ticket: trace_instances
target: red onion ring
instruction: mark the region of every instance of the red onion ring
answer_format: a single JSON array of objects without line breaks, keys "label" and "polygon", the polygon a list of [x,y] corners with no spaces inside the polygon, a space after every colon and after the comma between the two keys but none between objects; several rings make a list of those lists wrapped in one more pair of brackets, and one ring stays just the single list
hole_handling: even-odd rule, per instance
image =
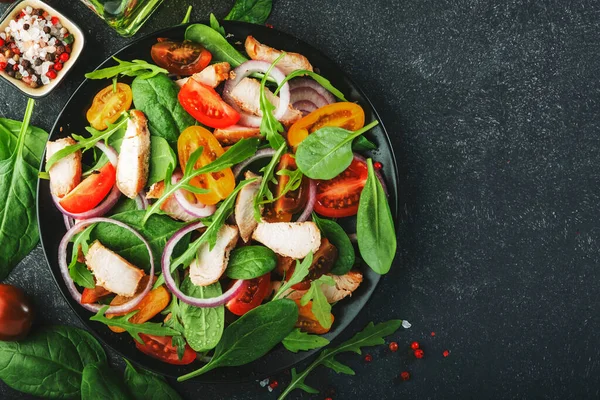
[{"label": "red onion ring", "polygon": [[75,222],[74,219],[68,216],[63,214],[63,219],[65,226],[66,230],[68,230],[73,226]]},{"label": "red onion ring", "polygon": [[259,150],[251,157],[238,164],[233,168],[233,172],[236,180],[237,180],[241,172],[249,165],[255,161],[262,158],[272,157],[276,152],[276,150],[271,148],[265,148]]},{"label": "red onion ring", "polygon": [[315,104],[308,100],[300,100],[300,101],[293,102],[292,107],[299,111],[301,111],[303,115],[304,116],[318,109],[318,108]]},{"label": "red onion ring", "polygon": [[289,81],[290,86],[290,90],[294,90],[299,88],[306,87],[310,88],[314,90],[328,102],[328,104],[336,103],[336,99],[334,95],[317,82],[309,78],[295,78]]},{"label": "red onion ring", "polygon": [[[384,191],[387,197],[390,194],[388,193],[386,184],[380,171],[374,168],[374,171],[376,176],[380,182]],[[367,164],[367,160],[364,157],[357,153],[353,153],[355,159],[364,163]]]},{"label": "red onion ring", "polygon": [[[262,118],[243,111],[239,107],[235,102],[231,94],[234,88],[239,84],[241,80],[250,75],[257,72],[265,74],[272,64],[264,61],[251,60],[243,63],[232,71],[235,77],[226,81],[222,95],[222,99],[226,102],[239,113],[241,117],[238,124],[251,127],[260,127]],[[275,118],[279,120],[284,116],[290,103],[290,93],[289,84],[286,82],[282,87],[279,93],[279,104],[274,112]],[[280,85],[285,78],[285,74],[275,66],[271,71],[270,76]]]},{"label": "red onion ring", "polygon": [[291,90],[290,93],[290,101],[294,104],[300,101],[309,101],[314,104],[318,108],[331,104],[327,99],[320,94],[314,89],[310,87],[299,87]]},{"label": "red onion ring", "polygon": [[146,210],[148,206],[148,202],[145,196],[145,192],[142,190],[135,199],[136,204],[138,208],[138,210]]},{"label": "red onion ring", "polygon": [[[138,232],[124,223],[110,218],[91,218],[84,221],[79,222],[69,229],[62,239],[59,245],[58,254],[60,271],[69,292],[74,299],[86,309],[93,312],[97,312],[106,305],[97,303],[93,304],[81,304],[81,294],[77,289],[70,275],[67,263],[67,246],[73,236],[86,227],[92,224],[100,222],[108,223],[116,225],[129,231],[142,241],[148,252],[150,259],[150,269],[149,276],[154,276],[154,262],[152,252],[149,244],[143,236]],[[125,313],[134,308],[145,297],[152,287],[153,280],[149,279],[147,285],[141,293],[126,303],[119,306],[111,306],[106,310],[106,314]]]},{"label": "red onion ring", "polygon": [[[207,217],[213,214],[216,210],[216,205],[205,205],[198,201],[194,204],[189,201],[186,197],[182,189],[176,191],[174,195],[175,199],[183,210],[188,214],[194,218],[202,218]],[[181,178],[182,174],[179,172],[173,174],[172,179],[171,178],[173,184],[177,183]]]},{"label": "red onion ring", "polygon": [[309,181],[308,198],[306,207],[302,214],[301,214],[297,220],[297,222],[303,222],[309,219],[312,213],[316,200],[316,182],[308,177]]},{"label": "red onion ring", "polygon": [[183,293],[177,286],[172,276],[170,269],[171,263],[170,259],[174,249],[178,242],[188,233],[199,228],[204,226],[201,222],[188,225],[182,228],[173,235],[167,242],[162,255],[161,263],[162,271],[166,286],[178,299],[190,305],[202,308],[212,308],[226,303],[237,295],[242,287],[244,280],[239,280],[228,290],[221,295],[217,297],[205,299],[201,299],[189,296]]}]

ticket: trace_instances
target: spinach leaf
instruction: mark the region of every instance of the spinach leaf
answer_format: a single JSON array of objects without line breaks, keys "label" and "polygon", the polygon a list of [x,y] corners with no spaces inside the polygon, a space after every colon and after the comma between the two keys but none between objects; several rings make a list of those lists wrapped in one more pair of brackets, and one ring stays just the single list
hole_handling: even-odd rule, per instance
[{"label": "spinach leaf", "polygon": [[225,18],[225,20],[230,20],[247,22],[255,24],[264,24],[270,15],[272,7],[272,0],[236,0],[233,7],[229,13]]},{"label": "spinach leaf", "polygon": [[281,89],[284,84],[290,80],[296,77],[308,75],[309,76],[322,86],[329,91],[339,99],[343,101],[348,101],[345,97],[342,92],[333,86],[330,81],[318,74],[312,71],[306,70],[296,70],[291,73],[283,80],[274,93],[276,95]]},{"label": "spinach leaf", "polygon": [[[198,352],[205,352],[214,348],[219,342],[223,333],[224,327],[224,305],[212,308],[199,308],[182,302],[179,308],[180,310],[179,315],[184,327],[184,335],[191,348]],[[197,298],[212,298],[220,296],[223,293],[219,281],[209,286],[195,286],[188,277],[182,283],[181,290],[187,295]]]},{"label": "spinach leaf", "polygon": [[281,299],[269,302],[249,311],[226,328],[210,362],[203,367],[193,372],[178,378],[180,382],[203,374],[217,367],[236,366],[247,364],[263,356],[285,338],[293,329],[298,316],[298,308],[293,300]]},{"label": "spinach leaf", "polygon": [[322,235],[326,237],[338,250],[338,257],[331,272],[333,275],[343,275],[350,271],[355,262],[355,253],[354,248],[348,236],[341,226],[332,220],[319,218],[314,212],[312,215],[312,219],[317,225]]},{"label": "spinach leaf", "polygon": [[114,207],[110,210],[111,214],[113,214],[114,215],[131,211],[135,211],[139,210],[138,206],[135,199],[130,199],[124,196],[121,197],[121,198]]},{"label": "spinach leaf", "polygon": [[36,190],[38,169],[48,134],[42,130],[29,125],[30,118],[33,110],[34,101],[29,99],[23,122],[4,119],[0,119],[0,241],[2,250],[0,252],[0,280],[4,279],[11,271],[37,244],[39,237],[36,220]]},{"label": "spinach leaf", "polygon": [[195,124],[194,118],[185,111],[178,101],[178,89],[173,81],[167,77],[165,73],[161,73],[145,80],[138,76],[131,84],[135,106],[146,115],[150,132],[154,136],[159,136],[165,139],[172,147],[176,146],[177,140],[181,132],[186,128]]},{"label": "spinach leaf", "polygon": [[327,339],[321,336],[317,335],[310,334],[300,331],[300,329],[295,329],[283,339],[282,343],[286,349],[292,352],[296,353],[299,351],[306,351],[323,347],[331,343]]},{"label": "spinach leaf", "polygon": [[328,180],[333,178],[341,173],[351,164],[353,157],[351,145],[353,139],[377,125],[378,121],[373,122],[357,131],[353,132],[337,127],[324,127],[311,134],[298,145],[296,156],[296,162],[298,167],[302,173],[312,179]]},{"label": "spinach leaf", "polygon": [[[274,200],[274,197],[269,187],[269,185],[272,181],[274,177],[274,173],[280,158],[287,148],[283,142],[272,158],[268,165],[263,168],[263,175],[259,189],[254,198],[253,202],[254,212],[254,216],[257,222],[261,220],[261,205]],[[267,201],[263,200],[267,197]]]},{"label": "spinach leaf", "polygon": [[190,20],[193,7],[190,5],[187,10],[185,15],[181,23],[182,24],[188,24]]},{"label": "spinach leaf", "polygon": [[379,181],[374,172],[372,159],[367,159],[368,173],[368,177],[364,187],[361,193],[357,216],[357,240],[360,253],[365,262],[378,274],[385,274],[389,271],[396,253],[396,235],[394,223],[386,195]]},{"label": "spinach leaf", "polygon": [[275,106],[267,99],[265,86],[268,78],[273,67],[283,58],[286,53],[282,53],[269,67],[261,80],[259,96],[259,103],[262,116],[260,130],[261,134],[265,136],[270,145],[274,149],[279,149],[286,146],[285,140],[281,134],[284,130],[283,126],[275,117],[273,113]]},{"label": "spinach leaf", "polygon": [[105,362],[99,362],[86,365],[83,371],[81,390],[81,400],[123,400],[131,397],[121,378],[115,374]]},{"label": "spinach leaf", "polygon": [[85,77],[89,79],[106,79],[121,76],[139,77],[141,79],[147,79],[155,76],[159,74],[168,74],[167,70],[142,60],[134,60],[131,62],[121,60],[115,57],[112,58],[119,64],[117,66],[109,67],[90,72],[85,74]]},{"label": "spinach leaf", "polygon": [[355,374],[351,369],[333,358],[339,354],[345,352],[353,352],[361,355],[361,348],[366,347],[380,345],[385,343],[383,338],[396,332],[402,324],[402,320],[392,320],[374,325],[371,321],[364,330],[358,333],[350,339],[336,347],[323,350],[317,359],[312,363],[301,373],[297,373],[295,368],[292,369],[292,380],[288,386],[277,399],[282,400],[288,396],[294,389],[300,389],[310,393],[319,393],[317,390],[305,384],[305,380],[310,372],[320,365],[332,368],[338,372],[350,374]]},{"label": "spinach leaf", "polygon": [[272,271],[277,266],[277,258],[274,252],[269,248],[262,246],[246,246],[240,247],[233,250],[230,255],[226,272],[227,276],[232,279],[251,279],[259,277]]},{"label": "spinach leaf", "polygon": [[[111,217],[128,225],[139,232],[149,243],[153,253],[155,265],[159,268],[163,250],[169,238],[177,231],[183,227],[185,223],[176,221],[165,215],[154,215],[143,225],[143,221],[145,214],[145,210],[137,210],[116,214]],[[90,235],[90,241],[98,240],[105,246],[140,268],[148,270],[150,261],[146,247],[135,235],[113,224],[99,223]],[[189,243],[189,235],[176,246],[174,254],[180,255]]]},{"label": "spinach leaf", "polygon": [[312,251],[300,262],[296,259],[296,265],[293,273],[291,277],[286,281],[284,283],[276,293],[273,298],[273,300],[280,298],[285,292],[293,286],[301,282],[305,279],[309,272],[309,270],[313,260],[313,255]]},{"label": "spinach leaf", "polygon": [[124,378],[125,378],[125,382],[134,400],[181,400],[181,398],[177,392],[172,388],[169,385],[163,377],[146,370],[139,368],[137,371],[130,362],[125,359],[126,366]]},{"label": "spinach leaf", "polygon": [[173,150],[165,139],[159,136],[151,136],[151,146],[149,176],[147,184],[149,186],[165,179],[166,173],[170,165],[177,166],[177,158]]},{"label": "spinach leaf", "polygon": [[185,39],[201,44],[212,54],[214,62],[227,62],[231,65],[232,69],[249,60],[245,57],[230,44],[221,34],[209,26],[201,24],[192,24],[186,30],[185,35]]},{"label": "spinach leaf", "polygon": [[303,306],[307,305],[312,299],[312,312],[315,316],[322,327],[329,329],[333,322],[333,317],[331,313],[331,306],[321,288],[322,285],[334,286],[335,282],[333,278],[327,275],[323,275],[310,283],[310,289],[302,296],[300,304]]},{"label": "spinach leaf", "polygon": [[211,12],[209,22],[210,20],[210,27],[214,30],[219,33],[224,37],[226,37],[226,33],[224,29],[219,23],[217,19],[213,13],[212,14]]},{"label": "spinach leaf", "polygon": [[352,150],[356,152],[375,150],[378,148],[376,144],[372,142],[365,137],[363,136],[358,136],[352,143]]},{"label": "spinach leaf", "polygon": [[144,343],[139,335],[140,334],[145,334],[157,336],[176,336],[181,334],[178,331],[169,327],[165,326],[161,323],[150,322],[138,323],[133,323],[128,320],[141,310],[135,310],[123,316],[113,316],[110,318],[106,317],[105,312],[109,307],[108,305],[101,308],[94,316],[90,317],[90,321],[94,321],[102,323],[108,326],[120,327],[129,333],[138,343]]},{"label": "spinach leaf", "polygon": [[42,328],[22,342],[6,342],[0,341],[0,379],[9,386],[16,390],[34,395],[55,398],[70,398],[79,396],[84,366],[97,362],[106,362],[106,356],[103,349],[94,337],[85,331],[71,327],[56,326]]}]

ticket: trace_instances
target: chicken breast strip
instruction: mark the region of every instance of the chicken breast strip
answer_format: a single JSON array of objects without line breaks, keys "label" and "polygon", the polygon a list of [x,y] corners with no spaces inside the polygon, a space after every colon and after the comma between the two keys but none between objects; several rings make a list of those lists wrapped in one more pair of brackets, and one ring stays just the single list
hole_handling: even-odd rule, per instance
[{"label": "chicken breast strip", "polygon": [[[185,211],[178,202],[172,194],[161,204],[160,209],[172,218],[187,222],[197,219]],[[156,183],[152,185],[146,195],[146,199],[157,199],[161,197],[164,191],[164,182],[162,181]]]},{"label": "chicken breast strip", "polygon": [[150,145],[150,134],[146,117],[141,111],[135,110],[130,111],[130,118],[127,125],[127,129],[121,145],[118,161],[116,175],[117,185],[120,191],[126,196],[132,199],[136,197],[141,190],[145,187],[148,177],[149,169]]},{"label": "chicken breast strip", "polygon": [[230,252],[236,245],[238,238],[238,230],[236,226],[224,225],[219,231],[217,235],[217,240],[215,245],[211,251],[208,243],[203,243],[200,247],[197,253],[197,257],[190,265],[190,279],[196,286],[206,286],[218,281],[224,272],[227,266]]},{"label": "chicken breast strip", "polygon": [[[49,171],[50,179],[50,189],[52,194],[60,198],[64,197],[80,183],[82,171],[82,162],[81,164],[82,152],[79,150],[61,159],[52,166]],[[46,161],[50,159],[55,153],[77,142],[70,137],[54,140],[47,143],[46,154]]]},{"label": "chicken breast strip", "polygon": [[250,171],[246,171],[245,175],[245,179],[259,178],[256,181],[245,186],[241,189],[236,199],[235,212],[235,220],[242,238],[244,242],[248,242],[251,238],[252,234],[258,223],[254,215],[254,199],[258,192],[263,178],[255,174]]},{"label": "chicken breast strip", "polygon": [[140,281],[144,275],[143,271],[131,264],[126,260],[100,243],[97,239],[89,248],[85,258],[88,267],[96,279],[97,284],[112,292],[122,296],[131,297],[135,294]]},{"label": "chicken breast strip", "polygon": [[218,129],[220,128],[215,129],[213,133],[215,137],[223,146],[227,146],[232,145],[236,143],[242,139],[257,137],[261,136],[260,132],[260,128],[248,127],[237,125],[233,125],[226,128]]},{"label": "chicken breast strip", "polygon": [[[245,43],[245,48],[247,53],[251,59],[256,60],[265,61],[272,64],[282,53],[282,51],[273,48],[262,44],[252,36],[247,36]],[[305,70],[314,71],[312,66],[306,57],[298,53],[286,52],[286,54],[276,65],[279,69],[287,75],[296,70]]]},{"label": "chicken breast strip", "polygon": [[[324,284],[321,285],[321,289],[327,299],[328,303],[334,303],[352,295],[352,294],[359,286],[363,280],[363,274],[357,271],[351,271],[346,274],[340,276],[336,275],[326,274],[335,280],[335,285],[331,286]],[[292,300],[300,300],[308,290],[295,290],[291,288],[283,293],[282,297]],[[273,290],[277,290],[281,286],[281,282],[277,281],[272,283]]]},{"label": "chicken breast strip", "polygon": [[253,239],[263,244],[278,254],[296,259],[301,259],[307,256],[309,252],[315,253],[319,248],[321,241],[321,235],[319,230],[314,222],[280,222],[274,223],[260,222],[257,226],[252,236]]},{"label": "chicken breast strip", "polygon": [[[195,79],[198,82],[211,87],[216,88],[220,83],[229,78],[230,64],[226,62],[220,62],[222,63],[213,64],[208,66],[200,72],[193,75],[191,78]],[[191,77],[187,77],[177,80],[176,82],[179,87],[183,87],[183,86],[187,81]]]}]

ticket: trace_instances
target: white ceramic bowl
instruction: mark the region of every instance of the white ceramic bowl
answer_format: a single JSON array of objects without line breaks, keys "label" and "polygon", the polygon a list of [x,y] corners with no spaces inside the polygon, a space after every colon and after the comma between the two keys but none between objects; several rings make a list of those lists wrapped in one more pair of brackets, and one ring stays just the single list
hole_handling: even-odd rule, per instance
[{"label": "white ceramic bowl", "polygon": [[39,98],[47,95],[62,81],[78,59],[83,49],[85,41],[84,35],[80,28],[62,14],[52,7],[45,3],[39,0],[23,0],[10,7],[2,18],[0,25],[0,32],[3,32],[10,22],[20,11],[28,6],[35,8],[40,8],[59,18],[62,25],[74,36],[74,40],[69,60],[65,63],[63,69],[57,72],[57,78],[45,85],[33,88],[19,80],[9,76],[4,70],[0,71],[0,76],[27,95],[34,98]]}]

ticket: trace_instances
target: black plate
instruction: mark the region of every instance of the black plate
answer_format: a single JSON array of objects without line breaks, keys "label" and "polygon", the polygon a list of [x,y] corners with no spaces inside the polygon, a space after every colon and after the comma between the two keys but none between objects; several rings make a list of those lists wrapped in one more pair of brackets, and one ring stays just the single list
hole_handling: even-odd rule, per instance
[{"label": "black plate", "polygon": [[[61,292],[80,319],[100,340],[125,357],[152,371],[175,377],[193,371],[201,366],[199,361],[187,366],[174,366],[160,362],[139,352],[129,335],[112,333],[104,324],[88,321],[91,314],[71,298],[61,276],[57,259],[57,253],[60,240],[66,231],[61,214],[53,204],[50,194],[48,181],[41,179],[38,183],[38,216],[41,241],[49,266]],[[358,102],[365,109],[367,122],[379,117],[370,102],[359,88],[330,60],[314,47],[287,34],[263,26],[223,21],[226,31],[234,35],[230,42],[243,41],[249,34],[254,36],[260,41],[273,47],[304,54],[314,66],[352,101]],[[263,378],[288,368],[310,356],[313,352],[302,352],[295,354],[287,351],[280,345],[264,357],[250,364],[234,368],[217,369],[195,379],[212,383],[221,382],[236,382]],[[54,140],[75,133],[82,134],[87,123],[85,115],[96,92],[110,84],[109,80],[94,81],[86,80],[78,88],[62,111],[52,129],[49,139]],[[335,321],[332,329],[325,337],[332,340],[350,323],[366,303],[381,277],[364,267],[365,280],[350,299],[345,300],[335,307]],[[381,162],[390,195],[390,203],[393,216],[397,221],[397,186],[398,180],[396,163],[390,141],[382,123],[365,135],[378,145],[379,149],[372,154],[373,158]],[[157,32],[137,40],[114,55],[122,60],[143,59],[150,61],[150,48],[160,36],[182,41],[186,26],[179,26]],[[103,68],[114,63],[109,59],[98,67]]]}]

